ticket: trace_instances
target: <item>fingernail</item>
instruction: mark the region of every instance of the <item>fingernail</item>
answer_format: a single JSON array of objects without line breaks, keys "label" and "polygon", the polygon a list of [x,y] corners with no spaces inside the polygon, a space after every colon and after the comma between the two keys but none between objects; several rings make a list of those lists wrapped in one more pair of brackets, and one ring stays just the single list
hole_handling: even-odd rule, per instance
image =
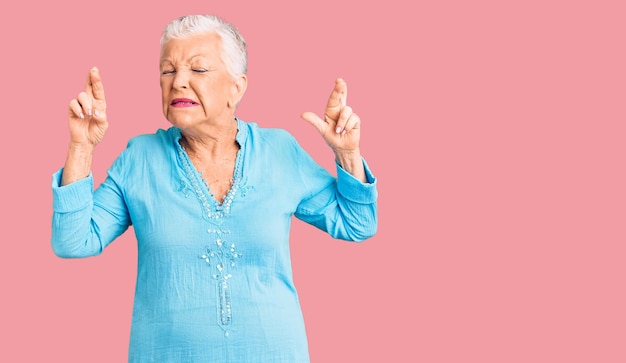
[{"label": "fingernail", "polygon": [[338,134],[342,131],[341,127],[337,127],[335,131],[336,131],[337,135]]},{"label": "fingernail", "polygon": [[87,109],[87,113],[90,117],[92,114],[92,110],[91,109]]},{"label": "fingernail", "polygon": [[348,132],[344,129],[341,134],[344,135]]},{"label": "fingernail", "polygon": [[96,111],[94,113],[97,118],[100,114],[98,110],[94,110]]},{"label": "fingernail", "polygon": [[84,119],[84,115],[83,112],[80,112],[79,117],[82,119]]}]

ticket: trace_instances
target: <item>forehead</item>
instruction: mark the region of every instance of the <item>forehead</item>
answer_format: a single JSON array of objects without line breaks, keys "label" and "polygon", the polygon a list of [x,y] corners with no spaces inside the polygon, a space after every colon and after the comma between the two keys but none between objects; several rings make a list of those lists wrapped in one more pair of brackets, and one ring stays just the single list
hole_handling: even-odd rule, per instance
[{"label": "forehead", "polygon": [[215,58],[219,58],[219,54],[221,45],[221,37],[214,32],[195,34],[185,38],[177,39],[171,39],[162,46],[161,53],[161,61],[179,62],[180,61],[188,61],[194,58],[207,58],[211,59]]}]

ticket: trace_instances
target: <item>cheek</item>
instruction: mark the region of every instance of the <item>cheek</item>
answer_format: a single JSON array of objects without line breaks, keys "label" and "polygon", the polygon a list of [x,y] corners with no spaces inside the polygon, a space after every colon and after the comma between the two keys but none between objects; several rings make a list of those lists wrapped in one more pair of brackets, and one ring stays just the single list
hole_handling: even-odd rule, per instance
[{"label": "cheek", "polygon": [[163,112],[166,116],[169,107],[168,107],[169,105],[168,98],[169,100],[168,93],[165,88],[162,87],[161,91],[162,95],[162,106]]},{"label": "cheek", "polygon": [[165,102],[166,98],[168,97],[169,91],[170,88],[167,86],[167,82],[162,80],[160,81],[160,85],[162,97],[163,102]]},{"label": "cheek", "polygon": [[201,102],[203,104],[208,105],[212,103],[218,95],[215,90],[206,85],[192,85],[192,90],[196,96]]}]

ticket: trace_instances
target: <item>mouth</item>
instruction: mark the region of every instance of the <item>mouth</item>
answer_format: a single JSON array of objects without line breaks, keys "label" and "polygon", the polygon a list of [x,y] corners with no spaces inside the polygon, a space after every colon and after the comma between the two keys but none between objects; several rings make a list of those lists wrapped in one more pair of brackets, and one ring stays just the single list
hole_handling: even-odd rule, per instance
[{"label": "mouth", "polygon": [[172,100],[170,104],[171,106],[176,107],[191,107],[199,105],[198,103],[190,99],[184,98],[177,98],[173,100]]}]

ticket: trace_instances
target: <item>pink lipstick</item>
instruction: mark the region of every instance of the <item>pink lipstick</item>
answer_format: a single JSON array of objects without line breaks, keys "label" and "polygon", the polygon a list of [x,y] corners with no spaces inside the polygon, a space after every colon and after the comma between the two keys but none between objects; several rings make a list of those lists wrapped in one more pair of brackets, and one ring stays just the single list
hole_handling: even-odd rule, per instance
[{"label": "pink lipstick", "polygon": [[174,107],[178,107],[181,108],[197,106],[199,104],[198,103],[190,99],[184,98],[176,98],[174,99],[173,99],[170,105]]}]

